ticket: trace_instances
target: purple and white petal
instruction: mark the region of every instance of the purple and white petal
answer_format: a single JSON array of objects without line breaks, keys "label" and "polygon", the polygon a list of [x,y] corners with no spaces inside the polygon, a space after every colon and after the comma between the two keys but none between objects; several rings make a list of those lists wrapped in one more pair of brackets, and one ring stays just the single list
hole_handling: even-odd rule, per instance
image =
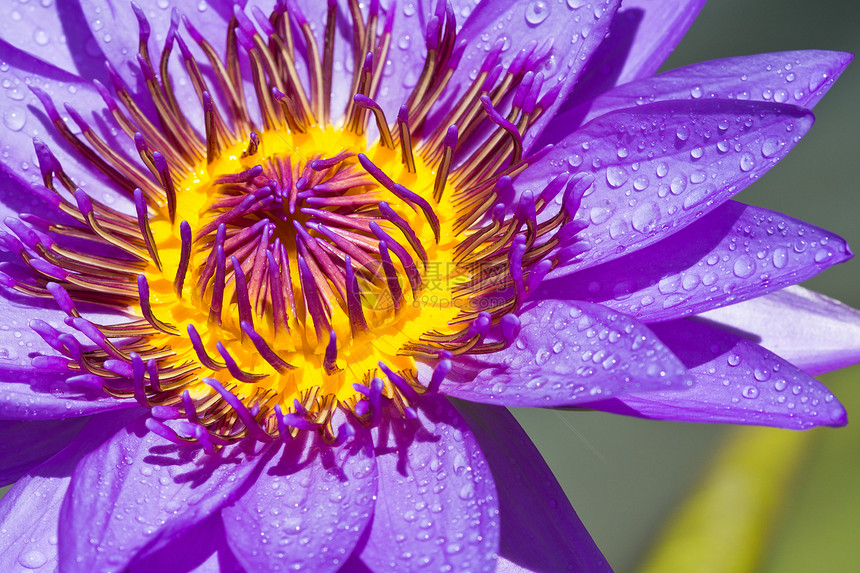
[{"label": "purple and white petal", "polygon": [[[4,217],[20,212],[44,211],[47,205],[34,194],[21,190],[21,186],[42,185],[42,178],[33,138],[49,143],[49,148],[75,183],[95,198],[114,205],[117,201],[116,193],[102,188],[103,175],[97,171],[59,136],[53,122],[62,118],[76,135],[80,131],[64,108],[65,103],[69,102],[90,126],[110,125],[112,121],[101,98],[91,83],[67,71],[47,63],[25,52],[9,46],[3,53],[4,63],[9,65],[3,76],[12,86],[6,92],[8,100],[2,107],[3,120],[0,124],[0,150],[3,156],[0,171],[6,177],[2,181],[4,191],[0,197],[0,212]],[[128,138],[115,139],[109,130],[99,131],[111,147],[130,158],[136,157],[136,152]],[[39,99],[29,88],[38,88],[53,100],[56,115],[51,118]]]},{"label": "purple and white petal", "polygon": [[808,279],[832,265],[849,260],[852,255],[846,242],[835,234],[770,210],[729,201],[678,232],[650,246],[601,265],[543,283],[536,297],[581,300],[598,303],[648,322],[663,321],[699,313],[752,298]]},{"label": "purple and white petal", "polygon": [[[686,33],[704,4],[706,0],[624,0],[611,25],[609,35],[605,38],[591,58],[582,78],[577,84],[572,94],[561,108],[562,112],[613,87],[655,74]],[[569,124],[553,122],[553,125],[570,129]],[[566,132],[554,130],[563,137]],[[551,126],[546,132],[554,131]]]},{"label": "purple and white petal", "polygon": [[537,193],[562,170],[594,173],[594,183],[583,198],[577,216],[589,225],[576,236],[591,247],[570,263],[559,266],[549,274],[550,279],[617,258],[625,253],[648,246],[691,223],[749,185],[783,158],[812,125],[813,117],[808,110],[781,104],[720,100],[659,102],[633,109],[615,111],[597,118],[554,147],[540,163],[526,170],[516,181],[518,192],[530,189]]},{"label": "purple and white petal", "polygon": [[57,570],[58,523],[61,505],[68,489],[73,470],[83,455],[95,448],[137,416],[131,412],[120,412],[94,416],[70,445],[42,464],[34,471],[22,477],[0,500],[0,571],[19,571],[23,569],[47,573]]},{"label": "purple and white petal", "polygon": [[87,420],[84,418],[67,420],[9,421],[0,421],[0,487],[13,483],[35,466],[37,466],[67,446],[77,435]]},{"label": "purple and white petal", "polygon": [[156,571],[183,573],[246,573],[229,549],[225,535],[223,523],[219,514],[215,514],[204,521],[174,537],[168,544],[156,552],[136,558],[129,564],[128,573],[149,573]]},{"label": "purple and white petal", "polygon": [[7,48],[4,43],[26,51],[35,56],[55,66],[89,78],[103,77],[105,73],[103,65],[104,57],[93,37],[79,3],[75,2],[42,2],[4,2],[0,8],[0,45],[4,54]]},{"label": "purple and white petal", "polygon": [[206,519],[238,495],[246,480],[254,473],[260,453],[250,449],[255,445],[240,443],[224,447],[217,454],[207,455],[202,450],[169,443],[146,428],[143,419],[139,419],[81,460],[76,469],[60,515],[59,549],[61,569],[81,572],[108,569],[123,570],[141,550],[152,552],[167,544],[175,536]]},{"label": "purple and white petal", "polygon": [[[455,400],[454,404],[469,424],[492,471],[500,501],[501,543],[496,571],[505,570],[552,571],[611,571],[610,567],[572,507],[561,487],[529,437],[506,408]],[[500,567],[502,560],[506,561],[506,567]]]},{"label": "purple and white petal", "polygon": [[353,439],[344,445],[333,447],[325,443],[319,435],[304,432],[281,448],[262,465],[257,479],[241,497],[222,511],[227,540],[233,552],[247,571],[305,570],[312,571],[337,571],[349,557],[371,518],[377,493],[377,471],[369,432],[360,427]]},{"label": "purple and white petal", "polygon": [[748,338],[780,356],[811,375],[816,375],[852,365],[860,362],[860,312],[837,301],[799,286],[791,286],[771,294],[702,314],[701,318]]},{"label": "purple and white petal", "polygon": [[658,101],[701,99],[733,99],[785,103],[811,109],[822,98],[853,59],[851,53],[814,50],[805,50],[742,56],[693,64],[623,85],[608,91],[591,100],[580,101],[578,105],[560,114],[556,120],[568,128],[582,124],[611,111]]},{"label": "purple and white petal", "polygon": [[[558,87],[559,94],[524,137],[524,147],[528,149],[551,119],[576,82],[592,54],[608,31],[620,0],[585,0],[567,3],[549,2],[520,2],[513,0],[504,1],[479,3],[470,13],[458,35],[458,39],[466,40],[468,45],[443,97],[445,101],[457,101],[471,83],[473,74],[480,69],[490,49],[497,40],[504,39],[508,49],[501,53],[500,62],[507,69],[522,48],[533,42],[538,46],[551,42],[550,60],[534,72],[542,72],[547,76],[540,95]],[[433,113],[431,120],[438,119]]]},{"label": "purple and white petal", "polygon": [[4,380],[0,384],[0,420],[43,420],[72,418],[116,410],[129,409],[137,410],[140,406],[132,399],[117,399],[97,390],[90,390],[86,388],[71,387],[66,381],[72,374],[67,371],[49,371],[40,369],[35,371],[31,368],[14,368],[0,367],[0,377]]},{"label": "purple and white petal", "polygon": [[847,422],[846,410],[825,386],[782,358],[746,339],[694,319],[683,319],[650,326],[684,363],[696,380],[695,386],[687,392],[668,391],[624,396],[588,405],[592,409],[647,418],[689,422],[724,423],[772,426],[799,430],[820,426],[844,426]]},{"label": "purple and white petal", "polygon": [[386,418],[391,423],[375,430],[377,463],[379,477],[378,496],[369,535],[364,546],[357,549],[361,560],[374,571],[402,571],[415,569],[465,571],[493,571],[499,546],[499,502],[491,471],[468,425],[447,400],[437,394],[422,397],[417,410],[417,419]]},{"label": "purple and white petal", "polygon": [[645,326],[634,319],[599,305],[576,301],[544,300],[528,305],[520,315],[521,329],[516,341],[507,348],[493,354],[454,358],[454,368],[439,388],[445,394],[470,401],[510,406],[560,407],[586,404],[593,401],[631,393],[676,389],[682,392],[689,387],[690,379],[681,363]]}]

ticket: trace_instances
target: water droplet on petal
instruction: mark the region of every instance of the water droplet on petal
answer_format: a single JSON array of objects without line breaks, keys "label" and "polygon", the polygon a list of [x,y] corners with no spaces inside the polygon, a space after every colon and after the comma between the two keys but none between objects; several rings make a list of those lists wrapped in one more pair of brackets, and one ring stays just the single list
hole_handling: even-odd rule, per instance
[{"label": "water droplet on petal", "polygon": [[548,3],[542,0],[536,0],[528,5],[525,12],[525,18],[528,23],[535,26],[545,21],[549,15],[550,11],[550,7]]}]

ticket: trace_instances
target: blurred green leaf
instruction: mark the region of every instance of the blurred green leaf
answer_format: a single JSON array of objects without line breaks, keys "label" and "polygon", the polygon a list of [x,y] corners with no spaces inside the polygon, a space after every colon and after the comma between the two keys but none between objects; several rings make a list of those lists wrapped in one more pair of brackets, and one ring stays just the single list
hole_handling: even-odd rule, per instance
[{"label": "blurred green leaf", "polygon": [[[806,433],[766,428],[737,428],[732,431],[700,482],[671,518],[641,568],[641,572],[705,572],[736,573],[758,571],[772,572],[851,571],[860,561],[860,545],[856,541],[856,533],[860,528],[860,485],[855,478],[860,472],[860,427],[843,429],[820,428]],[[822,377],[823,381],[834,390],[851,413],[860,410],[860,368],[856,367]]]}]

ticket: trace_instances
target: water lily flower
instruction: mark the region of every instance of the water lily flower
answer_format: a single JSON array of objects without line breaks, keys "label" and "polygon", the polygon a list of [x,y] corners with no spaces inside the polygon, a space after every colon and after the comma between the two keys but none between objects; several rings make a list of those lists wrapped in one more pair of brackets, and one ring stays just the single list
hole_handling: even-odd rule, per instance
[{"label": "water lily flower", "polygon": [[4,246],[0,399],[3,484],[16,483],[0,503],[0,569],[81,571],[478,570],[521,567],[537,570],[606,570],[607,564],[534,447],[504,406],[596,409],[651,418],[803,428],[846,423],[845,409],[812,374],[858,361],[858,312],[792,285],[852,256],[839,236],[778,213],[729,200],[785,156],[812,125],[811,109],[852,58],[847,54],[815,51],[778,53],[708,62],[653,76],[702,6],[700,0],[515,2],[218,2],[80,0],[23,4],[0,24]]}]

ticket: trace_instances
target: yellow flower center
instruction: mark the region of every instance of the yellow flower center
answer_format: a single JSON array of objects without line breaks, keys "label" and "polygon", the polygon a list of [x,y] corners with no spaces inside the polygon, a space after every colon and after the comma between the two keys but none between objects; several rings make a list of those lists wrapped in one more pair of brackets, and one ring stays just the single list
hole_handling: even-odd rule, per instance
[{"label": "yellow flower center", "polygon": [[[297,400],[309,409],[314,402],[331,407],[335,401],[352,406],[361,397],[352,386],[382,375],[379,362],[408,379],[414,378],[415,360],[402,350],[425,333],[449,324],[459,312],[451,289],[458,283],[453,254],[459,239],[453,229],[455,214],[449,201],[431,206],[439,221],[439,242],[423,211],[379,184],[362,168],[357,157],[360,152],[390,178],[422,197],[431,197],[436,173],[417,156],[412,174],[394,151],[378,144],[366,149],[365,137],[331,128],[311,128],[303,134],[278,130],[262,132],[254,154],[247,154],[247,144],[238,144],[222,152],[217,160],[200,166],[177,186],[176,216],[172,224],[166,210],[149,220],[163,269],[151,264],[146,269],[152,313],[184,334],[190,324],[197,330],[206,353],[220,366],[224,361],[217,346],[218,341],[253,382],[237,382],[227,368],[199,368],[187,388],[196,403],[215,393],[202,379],[213,378],[238,395],[264,397],[267,403],[291,406]],[[372,220],[410,255],[421,282],[414,289],[404,261],[389,253],[402,299],[395,301],[379,252],[379,238],[364,228]],[[243,293],[229,258],[232,251],[244,274],[254,329],[271,350],[291,367],[278,369],[266,361],[242,328],[239,305]],[[253,182],[219,182],[259,166],[265,166],[257,180],[275,177],[290,188],[272,189],[276,182],[260,194],[269,204],[259,210],[235,216],[238,207],[254,187]],[[175,365],[201,362],[188,337],[164,334],[149,344],[172,349]],[[345,268],[347,255],[357,248],[364,258],[350,257],[366,328],[359,327],[350,315]],[[178,297],[174,285],[182,257],[179,224],[186,220],[193,236],[188,275]],[[217,226],[220,219],[224,221],[225,264],[222,278],[217,276]],[[306,191],[318,200],[295,196],[303,172],[315,177]],[[335,230],[346,231],[332,239],[319,229],[330,215]],[[346,156],[329,168],[313,171],[311,162]],[[397,217],[384,218],[379,203],[387,204]],[[332,356],[331,344],[335,345],[334,363],[326,364],[326,355]],[[406,232],[390,219],[406,221]],[[222,312],[213,315],[212,309],[219,304]],[[278,272],[270,265],[269,256],[275,261]],[[223,293],[219,293],[218,281],[223,281]],[[352,219],[355,229],[342,220]]]}]

